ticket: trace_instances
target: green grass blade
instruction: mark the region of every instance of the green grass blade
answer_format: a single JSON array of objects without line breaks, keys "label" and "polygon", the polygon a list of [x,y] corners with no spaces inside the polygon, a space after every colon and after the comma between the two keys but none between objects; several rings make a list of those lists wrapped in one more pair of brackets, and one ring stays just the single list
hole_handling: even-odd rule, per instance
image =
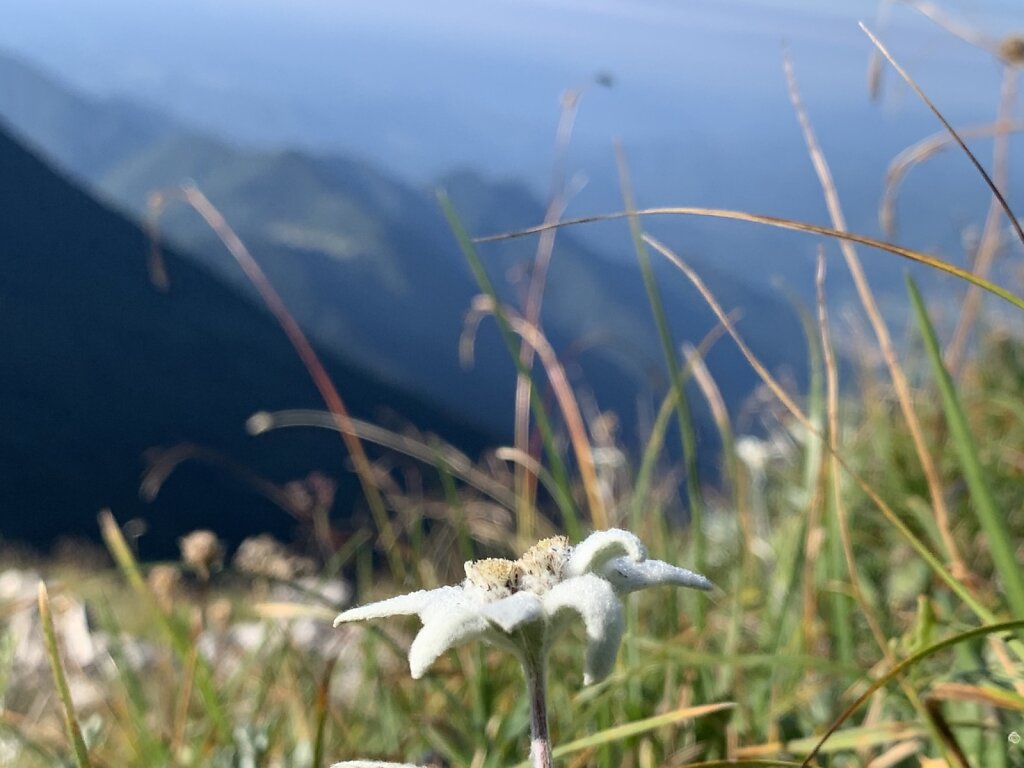
[{"label": "green grass blade", "polygon": [[[109,510],[104,510],[99,517],[102,536],[115,562],[136,594],[148,608],[162,631],[170,642],[173,649],[182,662],[192,656],[192,642],[187,628],[177,626],[171,618],[162,611],[146,583],[141,571],[121,531]],[[206,714],[223,740],[230,741],[232,730],[215,686],[210,668],[202,658],[197,657],[195,672],[195,684],[205,707]]]},{"label": "green grass blade", "polygon": [[[810,386],[808,401],[808,417],[815,433],[807,435],[807,446],[804,469],[804,485],[808,507],[813,503],[813,497],[821,492],[824,498],[831,499],[831,495],[819,488],[823,479],[822,470],[826,416],[824,352],[819,328],[810,314],[797,298],[793,296],[792,301],[804,332],[808,355]],[[830,625],[834,632],[838,657],[843,663],[853,660],[854,647],[852,611],[849,596],[836,589],[831,589],[829,599]],[[842,584],[848,575],[843,551],[838,511],[833,504],[828,504],[826,553],[828,577],[833,583]]]},{"label": "green grass blade", "polygon": [[63,667],[45,583],[40,582],[38,589],[38,604],[47,654],[57,691],[63,710],[65,728],[75,756],[76,765],[80,768],[92,768],[88,752],[76,715],[72,698]]},{"label": "green grass blade", "polygon": [[674,410],[676,396],[674,390],[670,390],[662,402],[645,446],[634,484],[631,514],[632,531],[640,530],[640,516],[649,500],[653,474],[664,445],[664,438]]},{"label": "green grass blade", "polygon": [[728,759],[724,760],[716,760],[689,764],[687,768],[800,768],[800,764],[792,761],[765,759],[743,759],[737,760]]},{"label": "green grass blade", "polygon": [[496,322],[518,372],[530,381],[531,409],[543,442],[557,490],[555,498],[563,517],[567,534],[576,541],[582,536],[578,513],[574,505],[567,469],[557,449],[550,420],[530,371],[522,364],[515,334],[504,312],[502,303],[489,277],[471,238],[466,231],[451,201],[443,191],[438,191],[438,198],[445,216],[482,292],[490,298],[493,303]]},{"label": "green grass blade", "polygon": [[1014,621],[984,625],[949,637],[937,642],[906,658],[877,679],[842,713],[819,740],[814,748],[809,752],[801,766],[805,768],[810,765],[811,761],[843,723],[880,689],[915,665],[943,650],[977,638],[1024,628],[1024,619]]},{"label": "green grass blade", "polygon": [[[685,465],[687,497],[690,515],[690,527],[693,544],[694,569],[702,573],[705,568],[705,545],[703,527],[704,507],[696,456],[696,435],[692,412],[685,390],[685,382],[678,353],[668,322],[660,292],[653,271],[638,217],[630,214],[628,220],[635,251],[670,377],[671,386],[675,393],[674,403]],[[635,212],[635,208],[624,157],[620,149],[618,153],[621,192],[627,213]],[[694,625],[701,630],[704,625],[704,608],[701,600],[693,602]]]},{"label": "green grass blade", "polygon": [[851,600],[848,592],[837,587],[844,584],[848,576],[842,545],[838,510],[833,502],[828,505],[829,513],[826,523],[827,536],[826,549],[828,557],[828,569],[829,580],[835,585],[829,590],[830,622],[835,635],[838,658],[844,662],[850,662],[854,657],[853,621]]},{"label": "green grass blade", "polygon": [[936,334],[914,279],[907,275],[907,288],[940,392],[943,406],[953,443],[978,521],[987,538],[989,548],[995,567],[1001,578],[1012,617],[1024,619],[1024,568],[1017,562],[1012,537],[1004,517],[998,511],[965,414],[963,410],[953,381],[943,362]]},{"label": "green grass blade", "polygon": [[126,657],[123,634],[108,603],[101,603],[95,607],[100,617],[100,624],[109,635],[110,645],[107,651],[117,671],[112,678],[112,685],[117,684],[121,689],[126,711],[122,720],[127,722],[123,726],[126,730],[130,727],[132,742],[136,749],[138,764],[153,765],[164,764],[170,762],[170,748],[146,720],[150,706],[145,693],[145,682]]},{"label": "green grass blade", "polygon": [[[733,702],[723,702],[712,704],[683,708],[641,720],[605,729],[596,733],[568,743],[554,749],[552,754],[556,759],[573,753],[633,737],[651,730],[675,724],[684,721],[734,708],[737,705]],[[520,763],[516,768],[529,768],[529,762]]]}]

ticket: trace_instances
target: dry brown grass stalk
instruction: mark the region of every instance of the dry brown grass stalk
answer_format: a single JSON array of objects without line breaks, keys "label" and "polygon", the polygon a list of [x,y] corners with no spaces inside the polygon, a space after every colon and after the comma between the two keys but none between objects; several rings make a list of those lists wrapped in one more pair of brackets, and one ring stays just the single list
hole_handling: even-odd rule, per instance
[{"label": "dry brown grass stalk", "polygon": [[[708,334],[697,349],[687,343],[683,348],[683,356],[685,364],[683,375],[691,374],[698,385],[708,404],[719,432],[723,438],[723,445],[727,450],[733,441],[733,431],[729,414],[720,390],[704,360],[706,350],[726,331],[719,322]],[[735,450],[728,450],[723,460],[727,474],[736,493],[734,501],[742,540],[742,555],[744,572],[752,565],[753,547],[753,526],[745,484],[740,482]]]},{"label": "dry brown grass stalk", "polygon": [[541,233],[549,229],[625,219],[635,216],[641,217],[658,216],[690,216],[746,222],[786,230],[819,235],[860,244],[899,256],[910,261],[922,264],[980,287],[1024,311],[1024,299],[1005,289],[964,269],[920,251],[863,235],[838,230],[828,227],[781,217],[735,210],[692,206],[664,206],[593,215],[564,220],[551,224],[542,224],[518,230],[474,238],[473,243],[484,243],[519,238]]},{"label": "dry brown grass stalk", "polygon": [[553,349],[540,329],[524,319],[510,316],[509,322],[513,330],[536,351],[541,360],[563,416],[576,457],[583,487],[587,498],[592,525],[599,530],[609,528],[609,520],[600,491],[592,452],[583,418],[567,376]]},{"label": "dry brown grass stalk", "polygon": [[[950,517],[938,470],[928,446],[919,420],[914,410],[909,383],[899,362],[888,327],[882,316],[856,251],[849,241],[841,240],[839,244],[856,288],[862,306],[868,318],[892,381],[899,405],[910,434],[927,483],[936,520],[944,546],[958,576],[965,576],[969,572],[951,531]],[[833,227],[837,230],[846,231],[847,225],[831,171],[814,132],[799,92],[791,60],[785,55],[784,66],[789,96],[802,131],[809,155],[821,185]]]},{"label": "dry brown grass stalk", "polygon": [[[545,223],[557,222],[562,216],[569,199],[564,180],[564,166],[582,93],[571,89],[563,94],[561,111],[556,136],[556,151],[551,183],[550,200],[544,219]],[[530,276],[530,281],[523,311],[526,321],[539,328],[547,274],[552,256],[557,229],[551,229],[539,239]],[[519,537],[524,541],[532,541],[534,537],[534,514],[537,484],[537,477],[523,465],[517,464],[515,482],[517,502],[517,524]],[[530,452],[530,379],[524,372],[517,372],[515,399],[514,445],[520,450]],[[520,359],[524,371],[532,370],[535,349],[525,342],[520,349]]]},{"label": "dry brown grass stalk", "polygon": [[[599,530],[608,528],[609,518],[599,491],[595,465],[583,417],[567,376],[554,350],[541,330],[508,307],[504,307],[503,311],[512,330],[531,346],[540,358],[563,417],[576,458],[581,477],[581,483],[586,494],[592,525]],[[496,308],[488,296],[478,295],[474,300],[466,324],[476,328],[479,322],[479,315],[494,314]],[[463,332],[463,340],[471,346],[474,337]],[[517,447],[517,456],[531,456],[530,452]]]},{"label": "dry brown grass stalk", "polygon": [[[450,444],[435,438],[429,443],[408,434],[402,434],[353,417],[350,424],[360,439],[389,449],[432,466],[439,462],[454,475],[469,485],[511,511],[515,511],[515,496],[506,486],[475,467],[469,458]],[[311,426],[336,430],[341,429],[333,415],[323,411],[298,409],[274,412],[259,412],[250,417],[246,425],[250,434],[257,435],[273,429],[299,426],[306,427]]]}]

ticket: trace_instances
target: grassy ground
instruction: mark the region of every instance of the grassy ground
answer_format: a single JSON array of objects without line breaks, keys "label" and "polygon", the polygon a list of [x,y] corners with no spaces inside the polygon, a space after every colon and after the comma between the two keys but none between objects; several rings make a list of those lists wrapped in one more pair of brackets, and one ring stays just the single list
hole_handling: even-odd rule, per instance
[{"label": "grassy ground", "polygon": [[[720,588],[714,593],[643,592],[629,599],[628,633],[614,675],[592,688],[581,687],[581,638],[569,637],[554,650],[551,714],[556,745],[573,746],[564,765],[631,766],[680,765],[707,759],[800,759],[826,728],[896,664],[967,631],[1012,616],[933,386],[925,383],[914,397],[946,490],[955,541],[968,571],[956,577],[971,599],[958,595],[915,550],[910,535],[938,554],[942,544],[908,437],[894,420],[892,398],[845,401],[842,452],[852,471],[869,480],[911,532],[902,535],[857,485],[843,479],[837,504],[826,450],[790,417],[781,416],[768,439],[744,447],[729,494],[716,493],[704,516],[705,571]],[[403,659],[415,621],[339,632],[339,644],[311,649],[286,631],[281,606],[271,607],[268,581],[221,571],[208,586],[189,578],[166,610],[140,580],[133,589],[134,565],[110,527],[106,531],[125,569],[122,574],[71,565],[47,573],[55,601],[64,593],[84,598],[95,611],[95,627],[154,644],[155,658],[138,672],[127,658],[129,639],[113,649],[103,697],[78,711],[93,765],[320,765],[352,755],[410,759],[434,753],[453,765],[504,766],[523,760],[528,718],[518,666],[505,654],[472,644],[446,655],[425,680],[411,681]],[[1021,765],[1024,752],[1009,741],[1024,719],[1024,671],[1014,635],[978,635],[925,655],[870,695],[827,741],[817,759],[821,765],[917,765],[925,754],[953,761],[958,750],[974,765]],[[1018,411],[1024,379],[1022,342],[994,334],[962,375],[965,407],[988,484],[1013,542],[1024,541],[1024,485],[1021,481],[1024,423]],[[402,584],[349,562],[336,565],[362,572],[360,599],[458,580],[459,541],[473,555],[518,555],[513,514],[495,520],[484,545],[456,510],[467,510],[472,498],[465,495],[439,520],[433,505],[407,498],[403,515],[432,519],[422,538],[402,534],[397,545],[406,564],[416,564]],[[663,488],[653,487],[638,501],[629,467],[618,467],[612,508],[649,544],[653,557],[690,565],[694,560],[694,535],[667,520],[675,505]],[[20,692],[0,722],[5,743],[23,748],[10,765],[55,765],[69,752],[51,683],[40,684],[33,697]],[[204,661],[198,637],[218,636],[261,615],[267,616],[268,634],[258,647]],[[325,639],[334,607],[310,597],[293,610],[322,624]],[[703,717],[691,717],[693,706],[721,702],[735,706]],[[503,527],[507,547],[494,543]]]}]

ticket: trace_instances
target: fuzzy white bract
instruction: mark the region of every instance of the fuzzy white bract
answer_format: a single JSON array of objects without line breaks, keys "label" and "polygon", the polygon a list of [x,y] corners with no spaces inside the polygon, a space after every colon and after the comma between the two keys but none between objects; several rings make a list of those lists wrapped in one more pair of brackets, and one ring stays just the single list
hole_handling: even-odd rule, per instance
[{"label": "fuzzy white bract", "polygon": [[575,615],[582,619],[587,637],[584,684],[602,681],[612,670],[624,629],[622,595],[652,586],[669,585],[708,590],[713,586],[704,576],[662,561],[647,559],[647,550],[634,534],[617,529],[595,532],[573,548],[564,536],[541,540],[517,560],[489,559],[465,563],[466,578],[461,585],[419,591],[348,610],[338,615],[334,624],[399,615],[418,615],[423,625],[410,647],[409,659],[412,678],[419,678],[444,651],[471,640],[481,639],[513,652],[526,666],[528,660],[543,660],[551,643]]}]

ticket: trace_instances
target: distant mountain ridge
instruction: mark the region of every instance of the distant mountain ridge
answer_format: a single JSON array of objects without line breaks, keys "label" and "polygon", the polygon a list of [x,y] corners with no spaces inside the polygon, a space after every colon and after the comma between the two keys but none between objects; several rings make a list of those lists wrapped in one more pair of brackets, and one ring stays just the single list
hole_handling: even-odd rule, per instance
[{"label": "distant mountain ridge", "polygon": [[[463,370],[457,356],[464,315],[477,289],[430,191],[412,187],[355,159],[242,149],[161,120],[145,125],[121,152],[84,152],[47,127],[48,110],[34,109],[31,96],[15,110],[5,100],[5,82],[22,77],[22,63],[0,57],[0,115],[9,115],[22,135],[118,205],[139,212],[149,191],[190,179],[204,190],[250,247],[301,322],[322,343],[371,373],[439,405],[488,431],[510,434],[514,370],[495,332],[486,322],[481,330],[474,369]],[[571,357],[574,381],[591,391],[599,408],[617,411],[626,427],[622,439],[636,445],[639,408],[659,398],[665,383],[661,353],[639,272],[634,266],[611,263],[566,231],[559,235],[550,273],[542,322],[556,350]],[[801,336],[794,314],[778,301],[700,264],[699,269],[729,309],[740,307],[745,315],[741,328],[771,366],[787,364],[798,379],[804,375],[804,350],[787,341]],[[520,183],[490,181],[469,170],[441,180],[472,232],[487,233],[530,226],[543,220],[544,209]],[[711,313],[682,276],[659,261],[660,288],[678,342],[698,342],[716,323]],[[239,273],[211,232],[191,213],[178,207],[163,219],[164,230],[204,264],[244,290]],[[480,252],[505,299],[516,306],[522,289],[509,282],[509,274],[527,275],[535,241],[524,240],[483,247]],[[736,408],[757,384],[754,376],[732,345],[722,342],[707,359],[730,406]],[[126,131],[137,118],[125,104],[88,102],[65,94],[76,107],[80,131],[87,134],[108,123]],[[36,75],[38,103],[61,103],[62,87]],[[714,429],[706,412],[697,413],[703,434],[713,445]],[[702,458],[709,469],[717,462],[709,449]]]},{"label": "distant mountain ridge", "polygon": [[[197,526],[211,527],[235,543],[245,534],[266,530],[289,536],[296,523],[228,472],[194,463],[184,464],[151,506],[140,501],[137,491],[146,449],[186,442],[204,446],[280,483],[320,470],[341,481],[336,512],[353,510],[359,492],[336,434],[293,430],[256,438],[246,436],[244,422],[255,410],[322,406],[317,393],[275,321],[200,267],[169,249],[165,255],[173,289],[162,295],[149,284],[145,263],[148,238],[137,226],[94,201],[16,143],[0,126],[0,316],[3,363],[0,387],[0,536],[46,544],[58,536],[96,535],[95,512],[109,505],[120,519],[144,517],[150,530],[141,542],[146,553],[167,554],[177,536]],[[495,439],[328,354],[327,365],[354,414],[370,419],[401,418],[444,436],[472,454]]]}]

